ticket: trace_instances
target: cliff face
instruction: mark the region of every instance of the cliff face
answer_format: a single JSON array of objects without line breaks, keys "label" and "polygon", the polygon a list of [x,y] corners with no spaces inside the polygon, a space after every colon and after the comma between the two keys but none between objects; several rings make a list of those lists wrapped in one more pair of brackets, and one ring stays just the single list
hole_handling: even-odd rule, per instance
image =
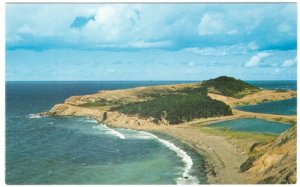
[{"label": "cliff face", "polygon": [[69,116],[83,116],[92,118],[98,121],[99,122],[109,124],[110,126],[117,127],[129,128],[138,129],[144,129],[148,127],[151,127],[151,129],[158,128],[162,125],[167,125],[167,122],[166,124],[160,123],[162,124],[157,124],[153,122],[153,119],[149,118],[144,118],[142,119],[136,116],[128,116],[124,114],[120,113],[116,111],[112,112],[97,108],[89,108],[74,106],[69,104],[63,103],[65,104],[57,104],[49,111],[41,114],[44,115]]},{"label": "cliff face", "polygon": [[71,105],[67,104],[57,104],[49,111],[45,113],[42,114],[47,115],[55,115],[66,116],[70,115],[77,116],[87,116],[94,117],[92,116],[98,117],[102,117],[104,112],[105,111],[88,108],[85,108]]},{"label": "cliff face", "polygon": [[249,180],[254,183],[271,184],[281,183],[284,184],[289,183],[293,184],[296,183],[296,146],[296,126],[293,127],[278,137],[272,142],[266,145],[254,145],[251,151],[253,156],[249,157],[249,159],[242,164],[240,170],[250,176]]}]

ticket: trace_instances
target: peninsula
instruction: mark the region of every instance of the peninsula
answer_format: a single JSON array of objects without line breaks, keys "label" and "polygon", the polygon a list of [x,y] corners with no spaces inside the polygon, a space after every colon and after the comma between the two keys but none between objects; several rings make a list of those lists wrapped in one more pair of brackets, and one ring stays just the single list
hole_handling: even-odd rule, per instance
[{"label": "peninsula", "polygon": [[[213,184],[235,184],[272,183],[296,183],[296,116],[256,113],[237,110],[236,106],[251,105],[263,102],[282,100],[296,97],[297,93],[291,90],[266,90],[256,87],[245,82],[231,77],[222,76],[217,78],[196,83],[143,87],[119,90],[104,90],[94,94],[70,97],[63,103],[55,105],[52,109],[41,115],[76,116],[85,116],[95,119],[100,123],[104,123],[112,127],[134,129],[152,132],[157,131],[167,134],[179,140],[190,147],[205,158],[208,183]],[[213,122],[231,120],[240,118],[257,118],[291,124],[291,128],[278,136],[254,133],[226,131],[218,129],[207,128],[207,125]]]}]

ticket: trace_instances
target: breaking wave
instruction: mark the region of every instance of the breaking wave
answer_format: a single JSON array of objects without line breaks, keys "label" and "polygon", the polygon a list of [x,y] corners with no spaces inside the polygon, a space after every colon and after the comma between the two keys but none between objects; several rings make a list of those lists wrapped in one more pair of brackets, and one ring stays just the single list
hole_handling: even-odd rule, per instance
[{"label": "breaking wave", "polygon": [[126,129],[126,134],[123,134],[116,130],[110,128],[103,124],[100,125],[106,128],[110,129],[109,133],[117,136],[122,139],[154,139],[158,141],[168,148],[169,150],[173,151],[178,155],[176,156],[180,157],[183,162],[185,166],[184,165],[182,176],[177,179],[177,184],[198,184],[199,182],[197,178],[193,176],[190,175],[190,174],[193,164],[192,158],[183,150],[178,147],[174,144],[169,141],[160,138],[153,134],[144,131],[130,130]]},{"label": "breaking wave", "polygon": [[25,117],[32,119],[37,118],[41,118],[44,117],[39,114],[29,114]]}]

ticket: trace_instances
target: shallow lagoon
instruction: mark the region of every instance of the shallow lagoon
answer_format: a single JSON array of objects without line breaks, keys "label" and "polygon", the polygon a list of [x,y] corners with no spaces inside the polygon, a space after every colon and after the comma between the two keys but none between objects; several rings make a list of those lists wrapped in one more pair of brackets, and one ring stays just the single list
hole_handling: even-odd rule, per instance
[{"label": "shallow lagoon", "polygon": [[257,133],[272,134],[279,134],[285,131],[291,127],[292,126],[288,124],[284,124],[277,122],[273,122],[260,119],[252,118],[245,118],[241,119],[231,120],[227,121],[219,122],[208,125],[208,127],[221,128],[225,128],[234,131],[253,132]]}]

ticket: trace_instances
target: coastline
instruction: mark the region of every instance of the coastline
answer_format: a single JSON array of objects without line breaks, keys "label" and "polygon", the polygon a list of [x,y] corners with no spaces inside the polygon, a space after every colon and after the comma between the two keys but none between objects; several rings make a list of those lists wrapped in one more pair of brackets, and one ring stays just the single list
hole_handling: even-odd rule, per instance
[{"label": "coastline", "polygon": [[[104,94],[107,97],[117,97],[116,99],[123,98],[118,95],[121,93],[126,97],[131,96],[133,90],[146,90],[152,87],[143,87],[139,88],[111,91],[102,91],[94,94],[83,96],[73,96],[69,98],[62,104],[57,104],[48,112],[41,114],[44,115],[79,116],[88,117],[94,119],[99,123],[103,123],[112,128],[122,128],[149,132],[150,133],[157,132],[168,135],[186,145],[200,155],[204,157],[206,164],[207,182],[210,184],[253,184],[253,180],[248,180],[249,176],[245,173],[239,172],[241,164],[245,162],[249,156],[247,153],[249,149],[245,149],[233,141],[224,136],[218,136],[210,133],[200,128],[206,125],[215,122],[223,121],[242,118],[258,118],[272,121],[285,122],[296,122],[296,116],[288,116],[267,114],[246,112],[233,109],[233,115],[229,116],[215,117],[203,119],[197,119],[177,125],[170,125],[163,123],[154,123],[153,120],[139,117],[134,115],[130,116],[114,111],[108,111],[107,107],[81,107],[80,104],[96,98],[102,98]],[[278,92],[266,90],[262,92],[267,94],[256,93],[248,97],[249,102],[243,98],[242,104],[253,104],[262,102],[267,99],[274,101],[288,99],[295,96],[296,92],[292,91],[284,92]],[[233,101],[231,98],[215,94],[210,96],[214,99],[221,100],[232,107],[238,105],[237,103],[241,103],[238,99]],[[246,142],[248,148],[256,142]],[[165,87],[170,87],[174,88],[176,86],[162,86]],[[136,99],[133,95],[130,100]]]},{"label": "coastline", "polygon": [[[187,126],[182,126],[180,125],[175,127],[171,126],[150,128],[148,127],[141,127],[126,125],[124,125],[105,123],[108,126],[112,128],[122,128],[141,131],[145,131],[150,133],[154,133],[158,132],[170,136],[175,139],[187,146],[202,157],[205,163],[205,171],[207,175],[207,182],[210,184],[218,184],[222,183],[235,184],[241,184],[245,183],[244,179],[245,175],[238,172],[240,164],[247,159],[247,155],[243,152],[239,152],[240,149],[231,144],[225,137],[214,136],[204,132],[197,130],[197,128],[187,128]],[[99,124],[104,122],[97,121]],[[199,137],[197,138],[191,138],[193,137]],[[222,145],[219,143],[222,142]]]}]

